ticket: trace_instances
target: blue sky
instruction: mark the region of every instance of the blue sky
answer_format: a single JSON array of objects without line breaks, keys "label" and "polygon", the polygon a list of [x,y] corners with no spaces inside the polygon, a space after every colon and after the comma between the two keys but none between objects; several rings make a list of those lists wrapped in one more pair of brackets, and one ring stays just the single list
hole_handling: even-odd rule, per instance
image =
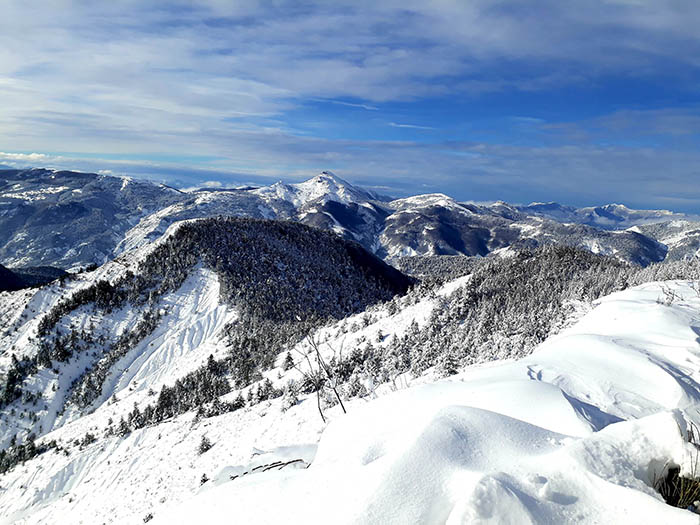
[{"label": "blue sky", "polygon": [[210,0],[200,2],[118,1],[108,3],[61,0],[42,2],[40,10],[27,1],[4,0],[0,8],[0,165],[43,166],[132,175],[180,185],[295,182],[329,169],[351,182],[396,195],[441,191],[461,200],[556,201],[579,205],[619,202],[634,206],[697,212],[700,208],[700,4],[694,1],[560,0],[253,2]]}]

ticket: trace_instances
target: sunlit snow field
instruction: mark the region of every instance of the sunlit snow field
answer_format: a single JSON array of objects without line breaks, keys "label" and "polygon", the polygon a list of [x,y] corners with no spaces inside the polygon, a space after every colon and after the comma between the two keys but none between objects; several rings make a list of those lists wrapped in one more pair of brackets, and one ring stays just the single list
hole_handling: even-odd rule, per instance
[{"label": "sunlit snow field", "polygon": [[[4,475],[0,491],[0,523],[140,523],[152,513],[155,523],[624,523],[697,523],[697,515],[667,506],[651,486],[670,463],[690,472],[698,451],[684,439],[691,424],[700,422],[697,406],[700,399],[700,296],[686,283],[652,283],[606,297],[578,323],[546,341],[529,358],[472,367],[448,379],[436,381],[433,374],[376,388],[371,396],[346,402],[347,415],[337,406],[324,412],[331,422],[325,428],[312,395],[283,413],[280,398],[202,421],[189,413],[154,427],[137,430],[124,438],[112,437],[73,451],[70,457],[49,452]],[[196,312],[208,318],[171,333],[203,360],[216,346],[216,327],[222,315],[206,290],[182,314],[184,320]],[[425,322],[432,305],[427,298],[409,309],[384,317],[350,336],[372,335],[391,326],[398,334],[414,319]],[[70,441],[99,428],[119,409],[108,402],[92,414],[55,430],[53,437]],[[120,403],[132,403],[151,383],[143,366],[136,388],[128,381],[113,382]],[[281,385],[299,371],[276,368],[265,375]],[[214,446],[200,456],[196,447],[205,435]],[[677,298],[665,305],[663,287],[675,290]],[[161,339],[152,357],[175,344]],[[298,459],[284,468],[254,468]],[[331,327],[318,336],[324,341],[335,333]],[[329,339],[324,352],[342,341]],[[460,282],[445,286],[441,293],[448,293]],[[200,272],[194,279],[216,279]],[[344,334],[342,344],[353,344]],[[201,485],[202,474],[210,480]]]}]

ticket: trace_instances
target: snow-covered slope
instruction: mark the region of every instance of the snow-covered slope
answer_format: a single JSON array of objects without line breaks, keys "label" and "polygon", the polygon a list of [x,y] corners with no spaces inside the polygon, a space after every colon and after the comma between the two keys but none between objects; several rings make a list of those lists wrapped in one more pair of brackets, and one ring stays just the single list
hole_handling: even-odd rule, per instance
[{"label": "snow-covered slope", "polygon": [[400,199],[387,203],[393,212],[385,219],[378,240],[378,252],[383,256],[394,257],[412,255],[461,255],[482,256],[514,249],[532,248],[545,245],[562,245],[582,248],[598,254],[604,254],[645,266],[664,259],[667,250],[665,246],[640,233],[632,231],[617,232],[598,229],[584,224],[558,222],[549,218],[525,213],[513,206],[500,202],[488,206],[460,203],[442,194],[429,194]]},{"label": "snow-covered slope", "polygon": [[668,247],[668,253],[667,258],[670,260],[681,260],[696,257],[700,257],[700,221],[696,220],[692,221],[688,220],[674,220],[668,222],[642,225],[633,227],[643,234],[655,238]]},{"label": "snow-covered slope", "polygon": [[[222,328],[237,317],[235,310],[219,303],[219,284],[216,275],[211,271],[201,267],[196,269],[177,291],[164,295],[155,307],[164,314],[157,329],[142,340],[115,364],[104,383],[101,395],[91,404],[96,408],[101,408],[117,419],[132,408],[134,403],[146,400],[149,391],[159,391],[163,385],[170,384],[205,363],[210,354],[219,355],[225,350],[217,345]],[[68,366],[61,366],[59,376],[46,370],[31,378],[26,386],[26,392],[40,393],[45,407],[35,412],[36,421],[20,418],[6,418],[0,428],[0,443],[5,447],[15,434],[22,435],[31,431],[39,436],[47,434],[84,416],[85,411],[72,404],[65,405],[65,399],[72,385],[100,356],[93,351],[71,360]],[[78,329],[84,329],[91,325],[98,325],[101,331],[117,337],[128,332],[138,321],[140,310],[128,307],[109,314],[97,313],[88,309],[80,309],[70,316],[70,324]],[[36,322],[31,320],[23,325],[16,321],[20,329],[5,336],[2,342],[4,348],[25,348],[24,355],[30,358]],[[23,311],[45,311],[62,295],[55,289],[47,289],[35,294]],[[29,295],[15,292],[11,300],[17,304]],[[1,358],[0,366],[7,371],[10,351]],[[110,399],[120,399],[122,405],[106,404]],[[21,307],[13,310],[22,312]],[[95,350],[102,348],[97,344]]]},{"label": "snow-covered slope", "polygon": [[532,203],[526,206],[518,206],[517,209],[521,212],[550,218],[560,222],[566,222],[584,224],[610,230],[619,230],[641,225],[661,223],[677,220],[697,220],[698,216],[691,216],[666,210],[635,210],[621,204],[609,204],[601,206],[576,208],[559,204],[554,202],[548,203]]},{"label": "snow-covered slope", "polygon": [[[347,415],[337,405],[324,411],[331,424],[321,421],[314,395],[300,396],[298,404],[287,405],[283,397],[203,420],[190,413],[121,436],[100,437],[110,418],[116,420],[136,402],[148,398],[148,387],[159,379],[143,361],[140,376],[114,382],[117,400],[101,405],[96,411],[62,426],[46,436],[65,444],[83,440],[87,432],[100,436],[97,442],[71,447],[69,454],[48,452],[0,476],[0,523],[141,523],[152,514],[155,523],[375,523],[698,523],[695,515],[666,505],[651,486],[672,463],[690,472],[699,452],[684,440],[691,423],[699,424],[700,380],[700,296],[687,282],[648,284],[607,297],[575,325],[545,342],[528,358],[473,367],[449,379],[435,382],[431,373],[412,380],[405,376],[346,402]],[[184,361],[158,360],[173,350],[199,358],[224,350],[213,335],[222,318],[213,296],[217,283],[202,269],[182,288],[200,292],[181,296],[181,310],[172,312],[175,339],[151,335],[153,371]],[[391,314],[377,312],[368,325],[362,313],[316,333],[326,353],[406,331],[413,320],[424,324],[435,302],[470,279],[466,277],[445,286],[434,295]],[[300,375],[299,370],[277,367],[264,375],[279,386]],[[348,333],[341,326],[358,323],[361,329]],[[201,454],[203,435],[213,446]],[[181,373],[168,369],[171,379]]]},{"label": "snow-covered slope", "polygon": [[155,523],[189,523],[193,521],[257,523],[298,522],[315,523],[437,523],[697,523],[697,515],[667,506],[651,486],[671,464],[679,464],[685,472],[691,471],[699,451],[686,441],[691,421],[697,423],[700,398],[700,296],[686,283],[666,284],[680,297],[671,304],[663,304],[664,292],[659,284],[646,285],[605,298],[597,308],[573,327],[543,344],[532,356],[522,360],[474,368],[448,380],[407,389],[368,403],[354,403],[345,416],[337,416],[322,435],[313,463],[308,469],[276,471],[227,481],[156,517]]},{"label": "snow-covered slope", "polygon": [[0,170],[0,259],[5,266],[55,266],[67,269],[94,263],[100,264],[110,259],[115,246],[139,219],[164,207],[187,198],[185,194],[159,184],[125,178],[45,169]]}]

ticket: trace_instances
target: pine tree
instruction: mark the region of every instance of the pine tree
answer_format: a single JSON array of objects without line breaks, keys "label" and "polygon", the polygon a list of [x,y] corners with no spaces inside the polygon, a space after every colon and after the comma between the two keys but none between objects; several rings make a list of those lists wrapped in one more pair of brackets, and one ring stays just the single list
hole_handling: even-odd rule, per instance
[{"label": "pine tree", "polygon": [[437,368],[439,373],[441,377],[448,377],[456,374],[459,370],[459,360],[451,349],[443,353],[439,358]]},{"label": "pine tree", "polygon": [[282,367],[285,372],[291,369],[295,366],[295,364],[290,352],[288,351],[286,354]]},{"label": "pine tree", "polygon": [[122,417],[118,426],[117,433],[120,437],[123,437],[129,434],[130,434],[131,430],[124,418]]},{"label": "pine tree", "polygon": [[299,389],[297,384],[294,380],[290,380],[285,386],[283,395],[281,408],[282,412],[285,412],[289,409],[294,406],[299,402],[298,395],[298,391]]},{"label": "pine tree", "polygon": [[198,449],[199,456],[203,454],[212,448],[213,444],[211,442],[206,436],[207,435],[202,435],[202,436]]}]

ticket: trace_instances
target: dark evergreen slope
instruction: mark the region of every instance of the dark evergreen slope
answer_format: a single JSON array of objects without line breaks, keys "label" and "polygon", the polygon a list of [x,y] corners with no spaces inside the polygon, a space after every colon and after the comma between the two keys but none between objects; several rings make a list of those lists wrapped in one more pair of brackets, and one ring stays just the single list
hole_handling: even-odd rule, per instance
[{"label": "dark evergreen slope", "polygon": [[60,278],[68,275],[68,273],[58,268],[48,267],[38,267],[16,268],[10,269],[0,265],[0,291],[12,291],[30,287],[40,286]]},{"label": "dark evergreen slope", "polygon": [[405,274],[416,278],[423,282],[432,283],[442,283],[468,274],[472,271],[479,265],[490,261],[490,258],[474,257],[467,257],[459,255],[429,255],[427,256],[410,256],[398,257],[392,260],[392,264],[398,269]]},{"label": "dark evergreen slope", "polygon": [[115,283],[100,281],[61,301],[43,318],[38,335],[44,335],[67,313],[85,304],[90,304],[107,311],[120,307],[128,300],[133,304],[151,302],[157,297],[180,286],[193,266],[199,262],[216,271],[221,283],[222,301],[240,308],[248,314],[277,321],[311,318],[340,318],[363,309],[368,305],[406,291],[412,280],[366,251],[357,243],[340,239],[332,233],[315,229],[295,222],[240,218],[212,218],[185,224],[152,251],[140,265],[137,275],[129,272]]},{"label": "dark evergreen slope", "polygon": [[[260,372],[271,367],[274,359],[283,349],[290,348],[314,328],[330,319],[338,319],[363,310],[372,304],[406,292],[412,280],[369,253],[357,243],[340,239],[334,234],[293,222],[250,219],[219,218],[197,221],[185,225],[153,252],[143,266],[145,274],[161,275],[165,283],[177,281],[182,270],[199,260],[216,271],[220,279],[222,300],[239,308],[241,314],[237,322],[227,327],[229,355],[221,361],[210,360],[205,366],[179,380],[172,386],[163,387],[156,402],[134,412],[118,427],[124,432],[197,408],[202,415],[211,415],[240,408],[244,405],[242,398],[226,403],[218,402],[218,397],[228,392],[232,385],[239,388],[261,379]],[[269,385],[257,390],[258,401],[282,394]]]},{"label": "dark evergreen slope", "polygon": [[[221,300],[236,307],[240,313],[238,321],[226,328],[230,350],[228,358],[211,366],[218,373],[196,372],[212,381],[216,388],[202,387],[199,395],[185,394],[188,378],[184,378],[174,394],[169,391],[153,417],[160,418],[191,409],[224,393],[229,383],[217,376],[224,374],[236,385],[245,385],[256,379],[282,349],[304,337],[310,329],[331,319],[338,319],[406,291],[412,280],[367,252],[359,244],[341,239],[331,233],[293,222],[236,218],[217,218],[195,221],[183,225],[149,254],[135,273],[129,272],[115,282],[99,281],[63,299],[43,317],[38,327],[39,351],[34,358],[13,367],[13,380],[0,389],[5,404],[22,395],[16,387],[24,378],[42,368],[53,368],[56,362],[67,362],[76,353],[85,353],[101,347],[101,354],[72,387],[71,401],[85,408],[98,398],[110,369],[130,350],[157,327],[160,317],[156,301],[161,295],[179,288],[195,265],[201,264],[217,272],[221,288]],[[131,331],[114,340],[105,340],[96,333],[78,332],[61,319],[82,305],[106,313],[127,306],[142,313],[141,319]]]},{"label": "dark evergreen slope", "polygon": [[164,243],[157,247],[144,264],[145,273],[160,276],[165,282],[178,281],[182,266],[190,266],[199,260],[216,271],[220,279],[222,300],[239,307],[249,314],[277,321],[287,321],[311,316],[340,318],[363,309],[368,305],[406,291],[411,282],[409,278],[369,253],[357,243],[340,239],[333,233],[312,228],[295,222],[237,218],[218,218],[198,221],[184,225]]},{"label": "dark evergreen slope", "polygon": [[0,291],[11,291],[20,289],[24,287],[23,284],[22,279],[13,272],[4,266],[0,265]]}]

